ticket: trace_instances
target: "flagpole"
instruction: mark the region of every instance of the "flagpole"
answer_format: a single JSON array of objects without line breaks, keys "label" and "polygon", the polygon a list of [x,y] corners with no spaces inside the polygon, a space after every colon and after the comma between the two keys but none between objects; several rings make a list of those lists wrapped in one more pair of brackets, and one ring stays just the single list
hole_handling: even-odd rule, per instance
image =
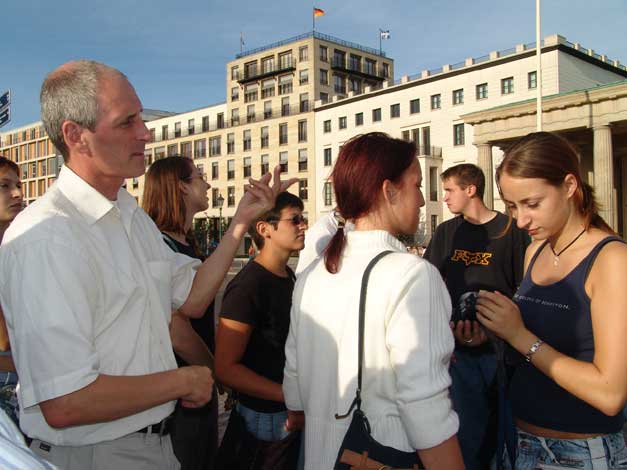
[{"label": "flagpole", "polygon": [[382,55],[382,31],[379,27],[379,36],[380,50],[380,54],[378,55]]},{"label": "flagpole", "polygon": [[541,59],[541,7],[541,0],[536,0],[536,56],[537,68],[536,73],[537,95],[537,104],[536,108],[537,118],[537,130],[538,132],[542,131],[543,120],[542,117],[542,82]]},{"label": "flagpole", "polygon": [[315,7],[312,7],[312,31],[315,32]]}]

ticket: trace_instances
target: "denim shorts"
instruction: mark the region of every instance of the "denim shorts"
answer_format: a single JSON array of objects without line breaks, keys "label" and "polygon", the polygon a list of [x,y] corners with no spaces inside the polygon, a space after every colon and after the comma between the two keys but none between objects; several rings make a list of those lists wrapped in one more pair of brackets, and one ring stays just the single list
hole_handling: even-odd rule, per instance
[{"label": "denim shorts", "polygon": [[274,413],[264,413],[253,410],[238,402],[236,409],[243,418],[246,423],[246,429],[258,439],[269,441],[278,441],[288,436],[289,432],[285,430],[285,423],[287,419],[287,411],[283,411]]},{"label": "denim shorts", "polygon": [[[554,439],[540,437],[518,430],[518,454],[516,459],[515,470],[556,470],[560,469],[607,470],[627,470],[627,450],[622,432],[588,439]],[[504,468],[511,470],[510,463],[506,460]]]}]

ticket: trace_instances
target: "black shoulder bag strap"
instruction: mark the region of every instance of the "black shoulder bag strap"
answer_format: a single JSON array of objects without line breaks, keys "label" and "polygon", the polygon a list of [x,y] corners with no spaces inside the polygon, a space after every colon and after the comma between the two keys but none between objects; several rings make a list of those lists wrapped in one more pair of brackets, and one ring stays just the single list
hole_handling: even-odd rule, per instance
[{"label": "black shoulder bag strap", "polygon": [[342,419],[350,416],[355,406],[359,411],[361,407],[362,369],[364,342],[364,335],[365,313],[367,287],[370,274],[374,266],[384,257],[393,252],[394,251],[388,250],[380,253],[371,260],[364,271],[362,278],[360,294],[359,311],[359,327],[358,350],[358,383],[356,391],[356,395],[347,412],[341,415],[335,414],[335,419]]},{"label": "black shoulder bag strap", "polygon": [[179,251],[178,247],[177,246],[174,242],[172,238],[164,232],[161,232],[163,240],[174,252],[178,253]]}]

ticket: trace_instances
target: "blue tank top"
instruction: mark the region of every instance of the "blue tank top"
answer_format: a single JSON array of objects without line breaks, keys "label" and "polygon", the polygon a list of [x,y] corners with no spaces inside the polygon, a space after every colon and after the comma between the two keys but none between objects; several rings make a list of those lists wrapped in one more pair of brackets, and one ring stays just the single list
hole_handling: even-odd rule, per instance
[{"label": "blue tank top", "polygon": [[[526,327],[536,335],[559,352],[578,360],[592,362],[594,354],[594,342],[589,298],[585,291],[584,284],[594,261],[601,248],[611,241],[623,241],[617,237],[611,236],[600,241],[582,261],[564,278],[550,285],[537,285],[531,279],[531,272],[537,257],[545,247],[546,241],[535,253],[514,299],[520,310]],[[512,378],[510,389],[514,416],[531,424],[564,432],[608,434],[621,431],[625,421],[622,411],[611,418],[565,390],[530,363],[525,362],[517,367]]]}]

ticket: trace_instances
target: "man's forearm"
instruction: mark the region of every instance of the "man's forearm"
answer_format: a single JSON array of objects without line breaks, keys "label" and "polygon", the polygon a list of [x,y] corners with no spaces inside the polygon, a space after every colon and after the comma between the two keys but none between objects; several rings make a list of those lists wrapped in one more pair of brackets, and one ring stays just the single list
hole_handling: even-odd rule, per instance
[{"label": "man's forearm", "polygon": [[50,400],[41,402],[40,406],[46,420],[50,426],[57,428],[111,421],[135,414],[189,394],[190,382],[182,368],[158,373],[138,376],[121,376],[99,375],[96,380],[85,387],[69,394]]},{"label": "man's forearm", "polygon": [[198,318],[202,316],[218,291],[231,265],[236,252],[248,228],[249,225],[234,218],[232,222],[217,248],[210,257],[205,260],[196,273],[190,292],[186,301],[178,310],[189,317]]}]

